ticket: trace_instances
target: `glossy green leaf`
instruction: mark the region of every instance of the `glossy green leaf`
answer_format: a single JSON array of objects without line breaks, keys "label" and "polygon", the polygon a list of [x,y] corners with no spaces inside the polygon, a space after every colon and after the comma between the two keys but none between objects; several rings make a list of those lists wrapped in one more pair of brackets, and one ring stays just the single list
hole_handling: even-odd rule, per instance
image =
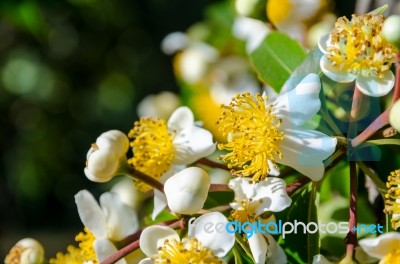
[{"label": "glossy green leaf", "polygon": [[278,93],[286,81],[298,66],[302,63],[306,56],[305,52],[298,42],[284,34],[279,32],[272,32],[267,36],[259,47],[250,55],[251,61],[260,79],[275,89]]}]

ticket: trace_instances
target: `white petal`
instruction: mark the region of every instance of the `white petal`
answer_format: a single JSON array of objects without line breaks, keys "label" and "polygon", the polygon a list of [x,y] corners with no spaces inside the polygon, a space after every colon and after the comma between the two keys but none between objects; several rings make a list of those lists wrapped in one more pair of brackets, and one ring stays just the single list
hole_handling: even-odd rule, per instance
[{"label": "white petal", "polygon": [[235,201],[241,202],[239,201],[251,199],[256,195],[255,190],[253,185],[249,183],[249,180],[245,178],[241,178],[237,177],[239,178],[234,178],[229,181],[228,186],[230,189],[234,190],[235,197]]},{"label": "white petal", "polygon": [[123,203],[118,194],[109,192],[106,192],[101,195],[100,200],[100,204],[106,217],[107,229],[107,234],[108,238],[114,241],[119,241],[132,234],[137,231],[139,226],[137,216],[133,209]]},{"label": "white petal", "polygon": [[147,258],[142,260],[137,264],[154,264],[154,263],[150,258]]},{"label": "white petal", "polygon": [[323,35],[320,35],[319,39],[318,37],[318,46],[320,50],[323,54],[327,54],[328,52],[327,53],[328,44],[330,37],[330,33],[327,34]]},{"label": "white petal", "polygon": [[270,170],[269,175],[274,176],[279,176],[280,174],[279,168],[275,168],[273,164],[269,159],[268,161],[267,161],[270,168]]},{"label": "white petal", "polygon": [[336,147],[337,140],[322,133],[314,130],[286,129],[285,131],[285,137],[279,146],[283,156],[282,160],[277,160],[277,162],[291,167],[308,177],[314,181],[319,181],[322,177],[324,173],[324,166],[322,161],[329,157],[334,151]]},{"label": "white petal", "polygon": [[357,88],[364,94],[369,95],[367,96],[378,97],[383,96],[387,94],[391,91],[394,86],[395,81],[395,77],[393,73],[389,70],[383,73],[383,78],[368,77],[360,76],[362,75],[357,76],[356,80]]},{"label": "white petal", "polygon": [[87,166],[84,170],[86,177],[90,180],[96,182],[106,182],[110,180],[115,174],[117,170],[119,163],[119,157],[113,149],[99,149],[95,151],[90,151],[90,155],[88,152]]},{"label": "white petal", "polygon": [[[117,252],[118,251],[111,241],[105,238],[101,238],[103,239],[96,239],[94,242],[94,246],[93,244],[96,254],[96,255],[99,261],[100,262],[104,260],[111,255]],[[118,260],[120,261],[114,262],[117,264],[126,264],[126,263],[125,259]]]},{"label": "white petal", "polygon": [[323,255],[319,254],[317,256],[316,254],[313,258],[313,260],[312,264],[332,264],[332,262],[328,261]]},{"label": "white petal", "polygon": [[321,60],[320,61],[320,67],[322,71],[326,76],[335,81],[341,83],[348,83],[353,81],[356,79],[356,75],[349,73],[346,71],[339,70],[330,63],[326,56],[322,56]]},{"label": "white petal", "polygon": [[247,41],[246,50],[248,54],[249,54],[256,50],[271,30],[267,26],[266,24],[259,20],[246,17],[238,17],[235,21],[233,27],[233,33],[236,38]]},{"label": "white petal", "polygon": [[173,32],[169,34],[162,40],[161,47],[162,51],[167,55],[171,55],[184,48],[189,44],[189,39],[185,33],[179,32]]},{"label": "white petal", "polygon": [[199,127],[195,126],[191,126],[183,130],[174,137],[173,143],[175,150],[175,157],[173,162],[176,164],[180,164],[187,165],[192,163],[196,161],[201,158],[206,157],[210,155],[214,152],[216,148],[215,144],[212,139],[212,135],[209,131]]},{"label": "white petal", "polygon": [[[194,237],[198,239],[202,244],[204,246],[212,250],[217,256],[221,258],[227,254],[231,249],[235,242],[235,235],[227,232],[225,228],[228,222],[228,221],[224,215],[218,212],[212,212],[201,216],[194,221],[189,227],[188,233],[189,237]],[[206,224],[210,225],[211,222],[213,224],[213,228],[209,229],[205,228]]]},{"label": "white petal", "polygon": [[277,117],[282,119],[281,128],[286,128],[292,126],[301,126],[315,115],[319,110],[321,105],[319,95],[321,87],[319,76],[316,74],[308,74],[296,87],[296,88],[286,93],[282,94],[269,102],[274,105],[273,112]]},{"label": "white petal", "polygon": [[77,206],[79,216],[82,222],[94,235],[97,239],[104,238],[107,236],[106,218],[102,210],[97,202],[91,193],[86,190],[80,190],[75,196],[75,202]]},{"label": "white petal", "polygon": [[263,202],[257,207],[256,216],[268,211],[277,212],[282,211],[291,205],[292,199],[286,194],[286,184],[282,179],[274,177],[267,177],[266,179],[254,184],[253,184],[256,195],[252,198],[254,202],[261,200]]},{"label": "white petal", "polygon": [[112,149],[116,152],[118,156],[124,155],[128,150],[129,146],[129,140],[127,136],[122,132],[118,130],[111,130],[101,134],[96,140],[96,144],[99,148],[100,149],[104,149],[108,148]]},{"label": "white petal", "polygon": [[395,250],[398,250],[400,241],[400,233],[396,232],[390,232],[381,235],[375,238],[370,238],[360,239],[359,244],[364,251],[371,256],[380,259],[384,258],[387,254]]},{"label": "white petal", "polygon": [[194,117],[193,113],[188,107],[184,106],[177,108],[172,114],[168,121],[168,127],[170,131],[175,131],[179,133],[179,132],[188,127],[190,127],[194,125]]},{"label": "white petal", "polygon": [[266,259],[266,257],[268,250],[268,245],[265,239],[262,234],[257,232],[253,234],[249,239],[248,237],[249,246],[256,264],[264,264]]},{"label": "white petal", "polygon": [[207,196],[211,181],[209,175],[203,169],[195,167],[189,167],[174,175],[165,182],[164,187],[165,194],[167,198],[168,206],[173,212],[181,214],[194,214],[203,208]]},{"label": "white petal", "polygon": [[281,247],[276,241],[270,234],[267,233],[263,235],[266,237],[269,244],[268,249],[269,250],[268,254],[267,263],[273,264],[276,263],[287,263],[287,258],[285,253]]},{"label": "white petal", "polygon": [[150,226],[146,228],[145,228],[141,234],[139,245],[140,243],[140,248],[147,256],[151,257],[157,254],[159,246],[161,246],[165,240],[166,239],[175,239],[180,242],[180,239],[178,235],[175,230],[169,227],[165,226]]},{"label": "white petal", "polygon": [[159,214],[167,207],[167,199],[165,195],[165,194],[157,190],[154,190],[154,208],[152,214],[152,220],[154,221]]}]

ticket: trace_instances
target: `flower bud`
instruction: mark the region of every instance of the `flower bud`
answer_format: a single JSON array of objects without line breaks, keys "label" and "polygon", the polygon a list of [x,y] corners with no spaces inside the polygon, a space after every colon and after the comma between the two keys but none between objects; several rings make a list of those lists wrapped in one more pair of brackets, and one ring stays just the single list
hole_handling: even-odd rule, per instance
[{"label": "flower bud", "polygon": [[400,100],[397,100],[392,107],[391,112],[390,110],[389,121],[391,125],[391,126],[399,132],[400,132]]},{"label": "flower bud", "polygon": [[165,182],[164,189],[167,199],[168,205],[171,210],[176,213],[183,214],[194,214],[203,208],[205,201],[207,197],[210,186],[211,181],[209,175],[203,170],[199,168],[195,167],[190,167],[185,169],[174,175]]},{"label": "flower bud", "polygon": [[382,32],[382,34],[387,41],[394,45],[398,48],[400,48],[400,15],[392,15],[386,19],[383,25]]},{"label": "flower bud", "polygon": [[16,243],[12,248],[4,260],[5,264],[38,264],[43,263],[44,259],[44,250],[41,244],[37,241],[31,238],[24,238]]},{"label": "flower bud", "polygon": [[120,166],[120,163],[124,161],[125,155],[129,147],[129,141],[126,135],[121,132],[117,130],[112,130],[106,132],[102,134],[97,138],[96,143],[92,145],[87,154],[87,158],[86,167],[84,170],[85,174],[89,180],[96,182],[106,182],[110,180],[113,176],[117,175],[117,171]]}]

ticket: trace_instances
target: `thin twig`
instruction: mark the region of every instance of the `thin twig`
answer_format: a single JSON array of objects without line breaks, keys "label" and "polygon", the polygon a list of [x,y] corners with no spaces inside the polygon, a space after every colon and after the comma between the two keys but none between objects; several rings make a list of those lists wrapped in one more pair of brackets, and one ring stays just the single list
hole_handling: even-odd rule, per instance
[{"label": "thin twig", "polygon": [[198,160],[197,159],[196,163],[202,164],[210,167],[217,168],[229,171],[232,171],[224,164],[223,164],[216,162],[213,161],[205,158],[203,158]]}]

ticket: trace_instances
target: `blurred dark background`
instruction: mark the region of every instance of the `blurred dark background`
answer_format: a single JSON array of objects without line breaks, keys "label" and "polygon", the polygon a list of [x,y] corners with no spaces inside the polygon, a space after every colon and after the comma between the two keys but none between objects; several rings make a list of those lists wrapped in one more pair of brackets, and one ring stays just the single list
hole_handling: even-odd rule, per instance
[{"label": "blurred dark background", "polygon": [[[52,0],[44,1],[26,0],[22,1],[2,0],[0,6],[0,144],[1,151],[0,172],[0,260],[16,241],[24,237],[35,237],[45,245],[47,258],[54,256],[56,251],[66,249],[68,242],[72,242],[76,233],[82,229],[73,198],[75,193],[85,188],[98,193],[107,188],[102,184],[92,183],[84,177],[85,157],[91,143],[103,132],[110,129],[118,129],[128,133],[137,117],[136,105],[145,95],[165,90],[179,92],[172,70],[171,58],[160,51],[160,43],[164,36],[173,31],[184,31],[192,24],[202,19],[204,8],[216,0],[136,0],[132,1],[114,0]],[[336,1],[336,11],[338,15],[350,15],[354,9],[354,4],[347,1]]]}]

